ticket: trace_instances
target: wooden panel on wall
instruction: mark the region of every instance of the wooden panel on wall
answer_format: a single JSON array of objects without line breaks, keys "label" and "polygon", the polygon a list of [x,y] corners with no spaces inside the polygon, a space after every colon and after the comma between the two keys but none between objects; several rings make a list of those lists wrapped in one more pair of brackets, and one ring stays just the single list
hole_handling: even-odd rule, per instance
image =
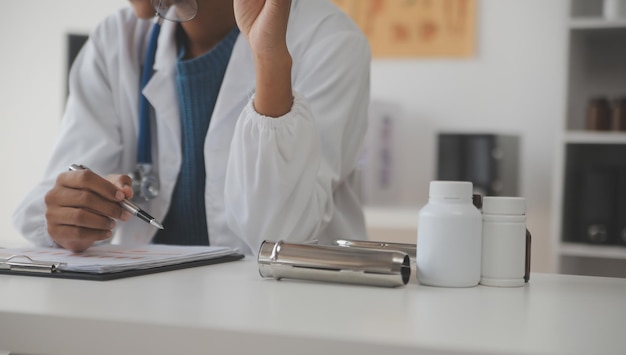
[{"label": "wooden panel on wall", "polygon": [[374,57],[468,57],[473,55],[475,50],[476,0],[333,0],[335,4],[345,11],[360,27],[369,39]]}]

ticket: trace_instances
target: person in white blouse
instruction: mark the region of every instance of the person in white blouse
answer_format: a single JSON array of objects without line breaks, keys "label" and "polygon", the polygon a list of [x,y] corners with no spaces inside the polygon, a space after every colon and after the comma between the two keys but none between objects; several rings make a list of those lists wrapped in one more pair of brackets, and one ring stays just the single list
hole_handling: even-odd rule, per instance
[{"label": "person in white blouse", "polygon": [[[60,133],[42,181],[27,195],[14,214],[14,223],[23,236],[38,245],[55,245],[75,251],[82,251],[97,243],[142,244],[149,243],[225,245],[246,254],[255,254],[264,239],[302,242],[314,239],[326,244],[337,238],[364,239],[366,231],[357,186],[357,164],[366,132],[369,101],[370,49],[364,35],[345,13],[326,0],[131,0],[131,6],[119,10],[98,25],[74,62],[70,75],[70,91]],[[158,183],[150,196],[139,196],[128,173],[137,172],[141,151],[141,101],[145,96],[149,114],[148,152],[150,177]],[[130,198],[164,224],[164,234],[125,211],[118,202]],[[196,133],[197,116],[205,123],[200,140],[189,146],[188,134]],[[200,184],[188,191],[179,180],[189,171]],[[153,44],[157,47],[151,60],[149,54],[155,23],[162,24]],[[171,206],[186,206],[187,198],[203,208],[192,208],[193,214]],[[90,170],[67,171],[70,164],[85,164]],[[213,79],[200,79],[205,63],[215,63],[205,67]],[[184,228],[194,222],[201,232],[186,232]],[[143,84],[142,66],[152,68]],[[201,98],[193,91],[184,91],[201,85]],[[193,13],[185,19],[187,7]]]}]

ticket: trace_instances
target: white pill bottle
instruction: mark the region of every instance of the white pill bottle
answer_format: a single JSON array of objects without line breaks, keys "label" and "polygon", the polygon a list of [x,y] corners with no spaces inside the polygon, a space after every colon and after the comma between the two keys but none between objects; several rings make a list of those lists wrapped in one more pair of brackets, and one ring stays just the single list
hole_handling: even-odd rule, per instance
[{"label": "white pill bottle", "polygon": [[420,211],[418,217],[418,230],[416,264],[417,278],[420,284],[429,286],[450,287],[470,287],[475,286],[479,283],[481,276],[482,232],[482,214],[472,203],[473,186],[471,182],[457,181],[431,181],[429,189],[429,201]]},{"label": "white pill bottle", "polygon": [[520,287],[525,284],[526,254],[526,230],[525,199],[520,197],[483,197],[483,239],[482,262],[482,274],[480,283],[483,285],[501,287]]}]

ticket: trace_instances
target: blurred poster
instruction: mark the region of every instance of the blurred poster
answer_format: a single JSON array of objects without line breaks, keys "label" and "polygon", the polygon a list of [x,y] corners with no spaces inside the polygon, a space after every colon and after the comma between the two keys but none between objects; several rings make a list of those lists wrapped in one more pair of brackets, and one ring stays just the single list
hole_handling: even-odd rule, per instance
[{"label": "blurred poster", "polygon": [[398,173],[399,165],[396,159],[398,141],[397,136],[397,125],[401,121],[403,113],[402,107],[395,103],[372,99],[369,111],[369,123],[364,146],[359,165],[361,173],[361,200],[365,205],[376,206],[385,206],[397,204],[401,193],[401,188]]},{"label": "blurred poster", "polygon": [[468,57],[473,55],[475,50],[476,0],[333,0],[335,4],[347,13],[360,27],[368,38],[374,57]]}]

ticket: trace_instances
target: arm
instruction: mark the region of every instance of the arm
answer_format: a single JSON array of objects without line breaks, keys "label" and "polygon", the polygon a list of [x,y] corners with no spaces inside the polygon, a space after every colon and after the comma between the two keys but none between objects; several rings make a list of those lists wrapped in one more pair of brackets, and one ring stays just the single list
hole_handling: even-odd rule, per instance
[{"label": "arm", "polygon": [[97,31],[90,38],[74,63],[70,75],[70,92],[60,130],[42,181],[26,196],[14,213],[14,224],[25,238],[36,244],[50,246],[57,244],[76,251],[85,249],[94,242],[108,237],[114,224],[112,218],[127,219],[118,204],[120,193],[128,195],[130,189],[123,188],[128,182],[126,177],[119,176],[111,179],[117,184],[79,172],[67,172],[70,163],[88,164],[96,171],[103,172],[118,171],[121,151],[121,141],[119,117],[113,97],[111,82],[102,47],[101,31]]},{"label": "arm", "polygon": [[318,26],[331,34],[312,37],[308,35],[296,46],[293,64],[293,104],[289,112],[276,118],[258,113],[256,92],[253,103],[249,103],[237,123],[230,153],[226,179],[225,202],[229,227],[249,244],[254,252],[263,239],[301,241],[318,237],[336,216],[337,205],[346,202],[335,199],[338,191],[345,191],[349,176],[355,171],[367,124],[367,111],[369,104],[369,48],[362,34],[351,29],[327,27],[325,23]]}]

